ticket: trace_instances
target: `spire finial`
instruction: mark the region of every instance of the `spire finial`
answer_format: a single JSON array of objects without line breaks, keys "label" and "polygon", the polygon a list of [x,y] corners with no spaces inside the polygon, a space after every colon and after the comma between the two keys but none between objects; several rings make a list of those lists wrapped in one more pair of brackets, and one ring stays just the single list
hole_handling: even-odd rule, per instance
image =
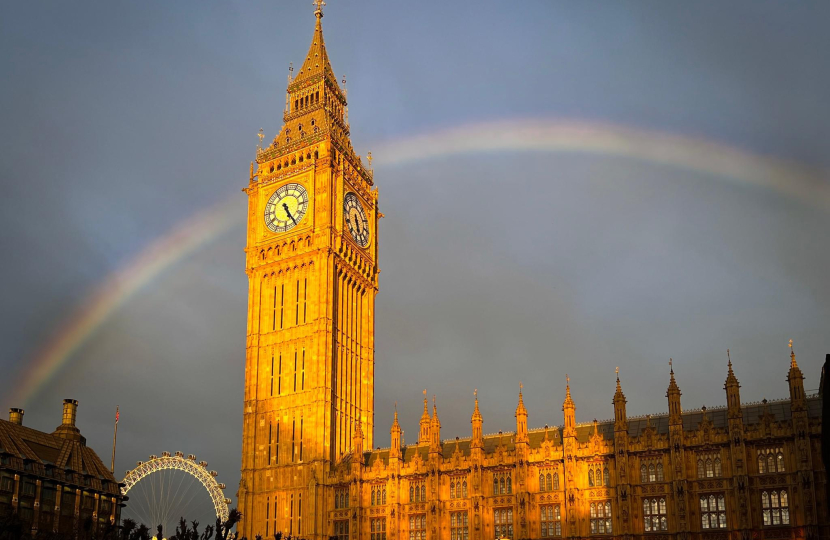
[{"label": "spire finial", "polygon": [[673,361],[671,357],[669,361],[670,369],[670,371],[673,375]]},{"label": "spire finial", "polygon": [[618,365],[615,369],[616,377],[618,383],[619,381],[619,369]]},{"label": "spire finial", "polygon": [[478,388],[474,389],[474,394],[476,401],[477,399],[477,389]]},{"label": "spire finial", "polygon": [[259,139],[259,142],[257,148],[259,150],[263,149],[262,148],[262,143],[264,136],[263,128],[260,128],[258,133],[257,135]]},{"label": "spire finial", "polygon": [[728,363],[728,364],[731,369],[731,360],[730,351],[731,350],[727,349]]},{"label": "spire finial", "polygon": [[566,384],[568,384],[569,386],[570,379],[568,375],[566,373]]},{"label": "spire finial", "polygon": [[313,0],[313,3],[316,7],[315,12],[315,16],[319,19],[323,17],[323,14],[322,7],[326,5],[326,2],[323,0]]},{"label": "spire finial", "polygon": [[520,380],[520,395],[522,392],[523,388],[523,384]]}]

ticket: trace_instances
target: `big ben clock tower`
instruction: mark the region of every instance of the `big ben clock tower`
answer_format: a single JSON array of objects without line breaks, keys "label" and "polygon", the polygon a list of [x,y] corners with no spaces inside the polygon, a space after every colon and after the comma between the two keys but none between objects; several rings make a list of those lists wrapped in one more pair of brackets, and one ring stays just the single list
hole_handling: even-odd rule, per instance
[{"label": "big ben clock tower", "polygon": [[325,48],[321,23],[323,1],[317,0],[315,31],[308,54],[295,78],[289,80],[283,127],[270,146],[259,151],[245,191],[248,196],[246,267],[249,284],[241,479],[237,502],[244,517],[238,528],[240,537],[271,536],[277,531],[305,538],[327,539],[324,517],[328,494],[324,487],[331,469],[351,452],[355,431],[363,431],[366,446],[371,449],[374,424],[374,309],[377,290],[378,202],[372,174],[354,152],[349,137],[346,96],[333,73]]}]

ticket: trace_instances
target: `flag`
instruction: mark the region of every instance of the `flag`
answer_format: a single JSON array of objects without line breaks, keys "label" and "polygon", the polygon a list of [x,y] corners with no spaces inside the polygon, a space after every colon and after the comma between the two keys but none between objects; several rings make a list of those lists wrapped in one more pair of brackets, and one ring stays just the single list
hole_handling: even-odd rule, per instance
[{"label": "flag", "polygon": [[119,410],[117,406],[117,408],[115,418],[115,423],[117,424],[119,420]]}]

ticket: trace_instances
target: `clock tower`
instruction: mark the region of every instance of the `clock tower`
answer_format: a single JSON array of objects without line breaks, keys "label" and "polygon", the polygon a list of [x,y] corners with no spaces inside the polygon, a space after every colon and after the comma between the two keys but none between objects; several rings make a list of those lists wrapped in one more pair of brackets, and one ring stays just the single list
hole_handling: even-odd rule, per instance
[{"label": "clock tower", "polygon": [[282,129],[267,148],[259,148],[246,191],[248,197],[246,271],[249,280],[241,478],[237,501],[244,518],[238,527],[240,537],[271,536],[277,531],[310,539],[328,538],[324,517],[331,491],[324,488],[335,465],[351,454],[355,432],[363,432],[366,448],[372,448],[374,421],[374,311],[378,282],[378,199],[372,173],[353,150],[349,136],[346,95],[333,73],[324,43],[321,23],[323,2],[318,0],[314,33],[308,55],[294,78],[289,77]]}]

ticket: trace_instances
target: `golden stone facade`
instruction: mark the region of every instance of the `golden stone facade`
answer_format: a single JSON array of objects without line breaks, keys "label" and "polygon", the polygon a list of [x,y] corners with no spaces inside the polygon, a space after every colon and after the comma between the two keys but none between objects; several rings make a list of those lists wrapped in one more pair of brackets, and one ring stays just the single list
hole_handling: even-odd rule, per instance
[{"label": "golden stone facade", "polygon": [[250,173],[246,265],[249,288],[242,468],[238,499],[243,516],[238,535],[271,537],[277,531],[309,539],[394,540],[584,537],[718,540],[794,539],[826,536],[825,474],[820,451],[820,397],[805,395],[802,374],[792,353],[789,374],[790,399],[745,405],[730,362],[725,386],[727,407],[683,412],[673,370],[667,393],[669,414],[629,419],[619,379],[613,399],[614,421],[575,424],[575,404],[567,387],[563,426],[531,430],[520,391],[515,432],[485,436],[476,396],[472,418],[472,436],[442,441],[436,404],[430,415],[425,398],[417,444],[402,446],[402,431],[394,412],[390,448],[372,451],[374,427],[374,301],[378,288],[378,199],[372,173],[351,148],[345,91],[338,85],[324,47],[319,2],[312,46],[296,77],[288,81],[284,126],[271,145],[257,152],[257,170]]}]

